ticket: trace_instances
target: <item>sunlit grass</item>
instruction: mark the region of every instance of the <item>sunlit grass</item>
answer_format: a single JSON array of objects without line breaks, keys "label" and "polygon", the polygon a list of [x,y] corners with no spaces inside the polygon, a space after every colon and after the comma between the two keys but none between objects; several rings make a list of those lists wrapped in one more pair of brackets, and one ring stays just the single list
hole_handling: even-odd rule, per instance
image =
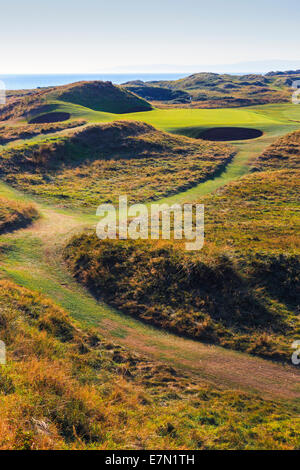
[{"label": "sunlit grass", "polygon": [[180,375],[171,368],[151,362],[103,339],[96,331],[79,328],[62,309],[40,294],[20,287],[3,279],[0,283],[0,304],[2,315],[0,334],[7,347],[8,364],[0,372],[0,410],[1,414],[0,433],[0,448],[8,450],[67,449],[183,449],[295,449],[297,445],[297,433],[299,421],[295,416],[297,409],[295,405],[283,404],[264,400],[255,395],[234,391],[222,391],[210,388]]}]

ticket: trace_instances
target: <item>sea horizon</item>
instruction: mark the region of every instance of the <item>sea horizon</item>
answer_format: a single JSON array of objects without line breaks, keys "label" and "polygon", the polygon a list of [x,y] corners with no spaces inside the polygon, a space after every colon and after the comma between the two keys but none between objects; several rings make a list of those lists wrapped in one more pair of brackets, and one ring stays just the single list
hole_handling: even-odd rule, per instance
[{"label": "sea horizon", "polygon": [[[162,72],[150,73],[146,72],[124,73],[93,73],[83,74],[85,73],[71,74],[0,74],[0,79],[4,84],[6,90],[24,90],[48,87],[64,85],[85,80],[93,80],[110,81],[115,84],[122,84],[126,82],[135,80],[148,81],[175,80],[183,78],[199,72],[192,71],[188,72],[180,72],[176,73],[172,72]],[[230,75],[244,75],[244,73],[238,73],[230,72]]]},{"label": "sea horizon", "polygon": [[134,80],[150,81],[171,80],[175,80],[189,75],[189,73],[99,73],[87,74],[81,73],[83,74],[0,74],[0,79],[4,84],[6,90],[12,90],[31,89],[55,86],[63,85],[77,81],[88,80],[93,80],[110,81],[116,84],[120,84]]}]

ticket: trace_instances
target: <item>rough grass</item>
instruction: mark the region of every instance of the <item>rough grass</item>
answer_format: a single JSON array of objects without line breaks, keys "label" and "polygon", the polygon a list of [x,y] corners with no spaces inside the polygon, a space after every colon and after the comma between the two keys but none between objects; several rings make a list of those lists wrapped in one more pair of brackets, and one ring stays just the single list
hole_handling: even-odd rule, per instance
[{"label": "rough grass", "polygon": [[182,103],[190,103],[190,97],[189,93],[179,90],[172,90],[164,87],[154,86],[148,86],[143,82],[130,82],[126,84],[121,85],[128,90],[149,101],[154,101],[171,103],[176,104],[181,106]]},{"label": "rough grass", "polygon": [[288,168],[293,169],[300,169],[300,131],[297,131],[280,138],[277,140],[260,155],[254,163],[253,168],[254,171],[276,170]]},{"label": "rough grass", "polygon": [[15,126],[0,126],[0,145],[4,145],[10,142],[17,140],[22,140],[31,138],[36,136],[43,135],[51,133],[55,133],[63,130],[80,126],[86,124],[86,122],[82,120],[80,121],[74,121],[67,123],[36,124],[32,124]]},{"label": "rough grass", "polygon": [[7,104],[0,109],[0,120],[8,120],[24,118],[30,120],[42,114],[55,111],[55,104],[56,100],[86,107],[92,110],[118,114],[135,112],[148,111],[153,108],[148,102],[127,90],[111,83],[112,82],[91,81],[89,82],[78,82],[66,85],[39,90],[35,90],[29,95],[25,94],[17,95],[10,97]]},{"label": "rough grass", "polygon": [[57,87],[55,91],[50,93],[48,97],[71,103],[80,105],[97,111],[101,111],[118,114],[142,111],[147,111],[152,109],[152,107],[148,102],[127,90],[121,87],[114,85],[110,82],[94,81],[88,81],[84,82],[79,82],[68,85]]},{"label": "rough grass", "polygon": [[28,204],[17,202],[12,201],[2,197],[0,197],[0,233],[9,232],[28,225],[33,221],[39,217],[38,213],[36,209],[32,204]]},{"label": "rough grass", "polygon": [[300,172],[295,170],[280,170],[282,171],[254,173],[227,185],[215,193],[207,196],[200,201],[205,204],[206,222],[205,248],[207,251],[212,247],[231,252],[235,251],[243,255],[256,251],[278,254],[299,253],[299,210]]},{"label": "rough grass", "polygon": [[181,98],[180,107],[209,108],[234,107],[249,106],[276,103],[283,103],[291,100],[291,84],[297,77],[287,79],[281,76],[266,76],[255,74],[250,74],[242,76],[236,76],[227,74],[205,73],[197,73],[181,79],[170,81],[140,82],[127,82],[124,86],[135,91],[138,95],[148,97],[156,106],[178,106],[177,100]]},{"label": "rough grass", "polygon": [[90,330],[83,331],[74,324],[63,310],[41,295],[1,279],[0,284],[0,336],[7,346],[7,365],[0,368],[0,448],[8,450],[57,449],[296,449],[298,445],[299,423],[296,407],[264,400],[256,396],[235,391],[223,391],[213,390],[178,374],[172,369],[146,360],[102,339],[98,334]]},{"label": "rough grass", "polygon": [[6,105],[1,107],[0,112],[0,121],[4,121],[20,119],[25,119],[32,114],[37,114],[48,111],[50,112],[53,106],[49,104],[48,105],[45,95],[50,91],[46,89],[47,90],[35,90],[28,94],[17,94],[12,96],[8,98]]},{"label": "rough grass", "polygon": [[65,257],[72,273],[99,298],[103,298],[125,312],[161,327],[188,336],[271,359],[290,361],[291,344],[300,334],[300,324],[298,315],[299,295],[299,251],[297,205],[299,190],[299,175],[291,171],[279,171],[252,175],[230,184],[214,194],[205,197],[200,202],[205,204],[206,220],[204,250],[194,254],[188,254],[182,250],[182,245],[129,241],[98,240],[95,235],[85,234],[74,238],[65,249]]},{"label": "rough grass", "polygon": [[57,137],[8,148],[2,152],[2,159],[0,163],[0,171],[7,182],[23,190],[39,196],[50,198],[63,205],[95,206],[103,202],[118,202],[119,194],[126,194],[130,202],[152,200],[187,189],[221,171],[234,154],[233,148],[218,144],[211,144],[183,137],[175,136],[157,130],[149,125],[136,122],[119,121],[112,123],[92,126],[77,130],[64,137]]}]

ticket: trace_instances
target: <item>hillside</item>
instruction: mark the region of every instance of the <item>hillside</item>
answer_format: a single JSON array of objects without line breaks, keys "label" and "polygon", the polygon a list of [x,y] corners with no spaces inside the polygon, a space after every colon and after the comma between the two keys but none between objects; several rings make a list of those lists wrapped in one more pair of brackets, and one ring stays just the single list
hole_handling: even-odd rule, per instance
[{"label": "hillside", "polygon": [[55,91],[49,93],[48,97],[83,106],[97,111],[101,111],[118,114],[143,111],[147,111],[151,109],[151,105],[144,100],[127,90],[109,82],[94,81],[92,82],[80,82],[55,88]]},{"label": "hillside", "polygon": [[[55,111],[57,100],[83,106],[93,110],[119,114],[152,110],[152,106],[148,102],[127,90],[109,82],[94,81],[88,82],[83,81],[66,85],[38,90],[36,90],[29,94],[16,94],[9,98],[7,104],[0,109],[0,120],[25,119],[29,121],[38,116],[45,114],[49,114]],[[51,122],[49,117],[45,122]]]},{"label": "hillside", "polygon": [[139,82],[130,82],[123,84],[123,87],[148,101],[163,101],[181,104],[190,102],[190,96],[187,92],[180,90],[173,90],[169,88],[158,86],[149,86],[144,82],[137,81]]},{"label": "hillside", "polygon": [[0,108],[0,123],[7,121],[19,119],[28,119],[29,121],[31,115],[36,115],[40,114],[44,112],[51,112],[52,106],[47,104],[46,95],[47,97],[48,89],[44,90],[35,90],[29,94],[15,94],[11,97],[8,98],[6,104]]},{"label": "hillside", "polygon": [[299,301],[299,250],[297,205],[300,189],[298,171],[281,171],[255,174],[245,177],[198,201],[205,204],[205,246],[200,252],[190,253],[183,251],[178,243],[98,240],[95,234],[78,236],[71,240],[65,250],[65,258],[74,276],[87,287],[98,298],[103,299],[127,313],[165,329],[194,338],[268,358],[290,362],[291,344],[300,334],[300,324],[296,307]]},{"label": "hillside", "polygon": [[35,207],[31,204],[16,202],[0,197],[0,234],[14,230],[28,225],[39,217],[38,213]]},{"label": "hillside", "polygon": [[145,359],[103,339],[96,331],[81,328],[71,320],[67,313],[44,296],[5,280],[0,280],[0,306],[1,310],[0,335],[7,347],[8,366],[0,369],[0,448],[8,450],[87,449],[227,449],[295,449],[297,445],[297,431],[300,421],[295,417],[297,410],[291,405],[264,400],[254,395],[231,390],[212,389],[177,373],[174,369]]},{"label": "hillside", "polygon": [[12,146],[3,150],[0,162],[0,173],[5,181],[23,190],[55,201],[64,205],[96,206],[103,202],[118,202],[119,194],[127,194],[130,202],[151,200],[189,188],[217,173],[233,156],[235,150],[222,144],[213,144],[185,137],[175,136],[158,130],[147,124],[129,121],[117,121],[107,124],[93,125],[68,131],[68,134]]},{"label": "hillside", "polygon": [[295,75],[283,74],[279,75],[275,74],[259,75],[234,75],[211,73],[197,73],[181,79],[172,81],[159,81],[139,82],[138,84],[134,82],[128,82],[122,85],[130,90],[134,90],[139,96],[147,96],[152,101],[158,105],[168,104],[175,105],[178,100],[177,96],[168,95],[163,90],[168,90],[173,93],[177,92],[186,93],[182,97],[182,106],[201,108],[235,107],[288,102],[291,98],[291,87],[293,80],[300,79],[300,73]]},{"label": "hillside", "polygon": [[295,132],[287,135],[277,140],[262,153],[256,160],[253,165],[253,171],[259,171],[274,170],[287,168],[292,169],[300,169],[300,130]]},{"label": "hillside", "polygon": [[36,136],[49,134],[54,133],[68,129],[78,127],[87,123],[82,120],[79,121],[61,122],[45,124],[30,124],[15,126],[4,125],[0,126],[0,145],[4,145],[10,142],[17,140],[22,140],[31,138]]},{"label": "hillside", "polygon": [[[195,199],[206,204],[206,242],[201,253],[185,253],[180,242],[99,241],[94,235],[95,206],[102,202],[117,202],[119,194],[128,194],[130,201],[149,201],[190,188],[216,175],[233,162],[235,179],[240,150],[252,149],[250,141],[233,147],[179,136],[160,131],[146,123],[126,121],[87,125],[77,120],[64,123],[1,125],[0,136],[7,145],[1,149],[0,178],[10,184],[43,200],[37,206],[42,218],[32,226],[0,237],[0,338],[6,344],[8,365],[0,369],[0,449],[135,449],[298,449],[299,443],[298,369],[290,365],[291,343],[300,337],[300,327],[298,311],[299,253],[297,206],[299,190],[299,173],[293,163],[284,170],[256,172],[235,181],[212,194]],[[17,218],[17,223],[3,231],[19,228],[19,213],[28,213],[28,224],[37,217],[37,211],[19,203],[2,200],[3,223]],[[188,110],[176,117],[181,125],[209,123],[206,113],[191,117]],[[272,140],[267,132],[254,146],[256,152]],[[19,192],[2,184],[1,193],[22,199]],[[242,162],[249,162],[248,153],[242,155]],[[172,128],[167,111],[164,120]],[[66,241],[81,229],[84,233]],[[231,110],[222,110],[229,120]]]}]

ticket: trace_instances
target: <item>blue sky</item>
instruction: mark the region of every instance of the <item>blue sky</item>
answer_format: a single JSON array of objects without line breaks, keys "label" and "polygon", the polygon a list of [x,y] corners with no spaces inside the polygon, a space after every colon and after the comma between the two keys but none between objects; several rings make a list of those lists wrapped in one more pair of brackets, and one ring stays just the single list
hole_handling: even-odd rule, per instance
[{"label": "blue sky", "polygon": [[300,13],[300,0],[196,0],[121,0],[50,0],[12,0],[6,1],[0,0],[0,39],[1,43],[0,64],[0,74],[11,73],[72,73],[81,72],[90,73],[118,71],[119,67],[123,71],[142,71],[155,64],[162,64],[165,72],[169,65],[204,65],[223,64],[270,59],[299,59],[300,41],[299,27]]}]

